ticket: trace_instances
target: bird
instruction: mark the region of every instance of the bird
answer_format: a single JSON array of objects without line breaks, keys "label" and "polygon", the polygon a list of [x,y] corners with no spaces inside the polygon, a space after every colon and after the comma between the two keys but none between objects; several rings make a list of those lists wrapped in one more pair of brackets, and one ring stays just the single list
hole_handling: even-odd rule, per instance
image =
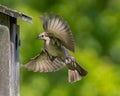
[{"label": "bird", "polygon": [[75,46],[72,33],[70,28],[67,22],[59,15],[51,13],[50,14],[46,13],[44,15],[40,17],[44,31],[38,35],[37,39],[42,40],[44,41],[44,45],[40,53],[29,61],[28,63],[23,66],[26,68],[34,72],[53,72],[57,71],[61,69],[65,66],[67,66],[68,70],[68,82],[73,83],[82,79],[82,77],[86,76],[88,72],[76,61],[74,57],[70,55],[69,51],[74,52],[75,52]]}]

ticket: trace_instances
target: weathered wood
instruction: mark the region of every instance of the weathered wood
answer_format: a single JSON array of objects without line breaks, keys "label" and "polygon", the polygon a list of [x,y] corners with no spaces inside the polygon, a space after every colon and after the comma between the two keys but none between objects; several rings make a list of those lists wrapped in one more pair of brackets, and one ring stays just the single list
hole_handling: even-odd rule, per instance
[{"label": "weathered wood", "polygon": [[19,26],[15,24],[17,23],[16,18],[10,17],[8,17],[8,16],[4,14],[0,14],[0,18],[3,18],[1,19],[0,20],[0,25],[1,23],[0,28],[0,96],[19,96]]},{"label": "weathered wood", "polygon": [[10,38],[11,36],[10,40],[11,38],[10,42],[11,48],[11,60],[12,64],[11,62],[11,66],[10,70],[11,68],[10,72],[11,70],[11,75],[10,80],[11,78],[11,85],[10,83],[11,87],[10,90],[11,88],[11,94],[13,94],[9,96],[19,96],[19,26],[15,24],[11,24],[11,31]]},{"label": "weathered wood", "polygon": [[10,9],[5,6],[0,5],[0,96],[19,96],[19,26],[17,24],[17,18],[21,18],[23,20],[28,22],[32,22],[32,18],[31,17],[24,14],[15,10]]},{"label": "weathered wood", "polygon": [[32,18],[31,17],[24,14],[15,10],[13,10],[9,8],[8,8],[5,6],[0,5],[0,12],[15,18],[21,18],[23,20],[31,23],[32,22]]},{"label": "weathered wood", "polygon": [[10,94],[10,69],[11,63],[10,48],[10,36],[8,27],[4,26],[5,25],[0,25],[0,96],[13,96],[11,95]]}]

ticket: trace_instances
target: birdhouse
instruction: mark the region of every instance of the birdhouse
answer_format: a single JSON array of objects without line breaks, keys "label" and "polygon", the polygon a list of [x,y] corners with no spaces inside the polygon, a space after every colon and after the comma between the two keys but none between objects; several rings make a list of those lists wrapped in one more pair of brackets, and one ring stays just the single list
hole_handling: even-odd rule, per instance
[{"label": "birdhouse", "polygon": [[0,96],[19,96],[19,49],[20,41],[19,37],[20,31],[19,25],[17,23],[17,19],[20,18],[23,20],[28,22],[32,22],[32,18],[20,12],[18,12],[15,10],[13,10],[4,6],[1,6],[0,4]]}]

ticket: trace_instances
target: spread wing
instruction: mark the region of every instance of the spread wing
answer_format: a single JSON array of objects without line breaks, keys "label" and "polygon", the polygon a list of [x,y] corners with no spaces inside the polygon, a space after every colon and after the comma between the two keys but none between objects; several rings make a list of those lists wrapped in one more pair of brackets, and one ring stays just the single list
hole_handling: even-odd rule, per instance
[{"label": "spread wing", "polygon": [[59,39],[66,48],[74,52],[74,43],[72,34],[68,24],[58,15],[49,14],[51,15],[46,14],[42,17],[41,18],[42,24],[44,29],[49,35]]},{"label": "spread wing", "polygon": [[60,69],[65,65],[63,61],[59,58],[57,58],[57,57],[52,60],[50,59],[46,52],[42,51],[42,52],[32,59],[31,61],[24,65],[24,67],[28,69],[29,70],[36,72],[49,72],[56,71]]}]

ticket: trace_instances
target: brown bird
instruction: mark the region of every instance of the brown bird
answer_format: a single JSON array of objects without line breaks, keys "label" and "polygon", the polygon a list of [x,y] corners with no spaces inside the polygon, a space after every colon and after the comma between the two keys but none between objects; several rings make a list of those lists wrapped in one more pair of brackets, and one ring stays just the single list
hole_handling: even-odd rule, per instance
[{"label": "brown bird", "polygon": [[87,75],[87,71],[80,66],[72,56],[68,53],[68,49],[73,52],[74,52],[75,48],[74,47],[74,43],[72,34],[68,24],[58,15],[50,14],[44,14],[43,18],[42,16],[41,18],[42,24],[45,32],[41,33],[38,37],[38,39],[40,39],[44,40],[44,46],[40,54],[39,54],[35,57],[29,62],[25,65],[23,66],[26,68],[35,72],[49,72],[56,71],[60,69],[66,65],[68,69],[68,81],[71,82],[75,82],[79,80],[81,80],[82,77]]}]

